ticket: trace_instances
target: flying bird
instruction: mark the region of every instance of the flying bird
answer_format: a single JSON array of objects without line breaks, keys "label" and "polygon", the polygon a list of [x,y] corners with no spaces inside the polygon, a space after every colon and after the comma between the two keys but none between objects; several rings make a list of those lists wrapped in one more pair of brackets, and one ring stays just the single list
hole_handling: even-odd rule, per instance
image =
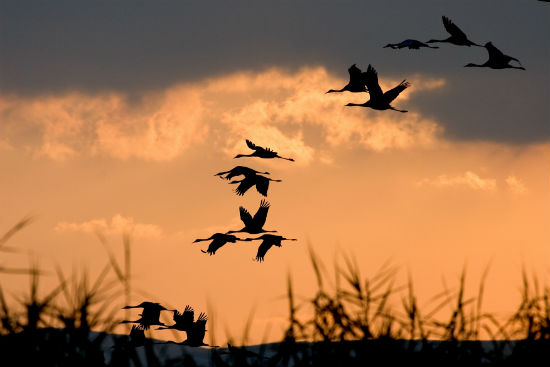
[{"label": "flying bird", "polygon": [[400,112],[408,112],[405,110],[400,110],[393,107],[389,104],[404,90],[411,85],[404,80],[397,86],[392,89],[382,93],[382,90],[378,83],[378,78],[376,70],[369,64],[367,71],[367,87],[371,98],[366,102],[362,104],[349,103],[345,106],[352,106],[369,107],[378,110],[385,110],[389,109]]},{"label": "flying bird", "polygon": [[[519,60],[513,57],[504,54],[491,43],[493,42],[487,42],[484,46],[488,52],[490,58],[483,64],[478,64],[470,63],[464,66],[467,67],[487,67],[495,69],[500,69],[509,68],[525,70],[525,69],[521,64]],[[520,66],[510,65],[511,60],[518,62]]]},{"label": "flying bird", "polygon": [[207,251],[201,250],[201,251],[210,255],[214,255],[218,249],[219,249],[227,243],[236,243],[236,241],[246,241],[243,239],[241,239],[233,235],[224,233],[216,233],[208,238],[202,239],[197,239],[192,243],[197,243],[203,241],[207,241],[212,240],[208,247]]},{"label": "flying bird", "polygon": [[281,242],[284,240],[296,241],[297,239],[288,238],[278,235],[267,234],[263,234],[263,235],[257,238],[251,238],[248,240],[256,240],[261,239],[263,240],[259,247],[257,252],[256,259],[259,262],[263,262],[266,254],[269,249],[273,246],[281,247],[282,246]]},{"label": "flying bird", "polygon": [[277,232],[275,231],[269,231],[263,229],[266,219],[270,205],[266,200],[262,200],[259,208],[253,218],[251,215],[242,205],[239,209],[241,219],[245,226],[241,230],[231,231],[226,232],[231,233],[246,232],[252,234],[256,234],[268,232]]},{"label": "flying bird", "polygon": [[467,37],[465,33],[448,18],[446,16],[442,16],[443,23],[446,30],[450,35],[447,39],[441,40],[431,39],[425,43],[433,43],[437,42],[442,43],[450,43],[455,45],[464,46],[477,46],[482,47],[482,46],[471,41]]},{"label": "flying bird", "polygon": [[407,39],[399,43],[392,44],[388,44],[382,48],[386,48],[389,47],[393,49],[399,49],[407,47],[407,48],[412,49],[418,49],[422,47],[431,48],[436,49],[440,47],[436,46],[431,46],[427,44],[417,40],[411,39]]},{"label": "flying bird", "polygon": [[125,306],[121,309],[143,308],[142,313],[138,315],[141,316],[140,319],[134,321],[126,320],[121,321],[121,323],[137,323],[143,327],[146,331],[152,325],[156,325],[165,326],[165,324],[159,321],[160,312],[167,309],[158,303],[150,302],[142,302],[141,304],[134,306]]},{"label": "flying bird", "polygon": [[256,157],[268,159],[271,158],[278,158],[287,160],[291,161],[295,161],[294,160],[293,158],[288,158],[279,156],[277,152],[274,151],[269,148],[264,148],[256,145],[251,141],[247,139],[246,143],[249,148],[255,151],[252,153],[247,155],[243,154],[239,154],[234,157],[235,158],[246,157]]},{"label": "flying bird", "polygon": [[243,166],[237,166],[230,170],[217,173],[215,176],[219,176],[220,178],[224,178],[228,180],[236,176],[244,175],[245,176],[249,176],[257,174],[269,174],[269,172],[260,172],[250,168]]},{"label": "flying bird", "polygon": [[[186,345],[192,347],[210,346],[209,344],[204,343],[204,339],[206,330],[206,324],[208,319],[205,313],[201,313],[196,321],[192,323],[192,324],[186,333],[188,338],[182,342],[181,345]],[[215,348],[219,346],[217,346],[211,346],[211,347]]]},{"label": "flying bird", "polygon": [[354,92],[367,92],[365,80],[365,73],[360,70],[354,63],[348,70],[349,76],[349,80],[348,84],[339,90],[331,89],[325,93],[341,92],[345,91]]},{"label": "flying bird", "polygon": [[213,348],[217,348],[220,346],[211,346],[203,341],[205,336],[206,328],[206,324],[208,319],[205,313],[201,312],[199,316],[195,322],[191,317],[191,321],[186,330],[187,338],[182,343],[178,343],[171,341],[156,343],[153,344],[173,344],[184,345],[194,347],[209,346]]},{"label": "flying bird", "polygon": [[235,190],[236,194],[240,196],[244,195],[245,192],[252,187],[255,186],[258,192],[263,196],[267,196],[267,192],[269,187],[269,181],[279,182],[283,181],[279,179],[273,179],[263,176],[254,174],[256,175],[250,175],[245,177],[244,179],[231,181],[230,184],[235,184],[239,183],[239,186]]},{"label": "flying bird", "polygon": [[175,323],[172,325],[157,328],[157,330],[175,329],[181,331],[188,331],[192,325],[194,320],[194,311],[192,307],[187,304],[182,314],[177,310],[173,310],[173,319]]}]

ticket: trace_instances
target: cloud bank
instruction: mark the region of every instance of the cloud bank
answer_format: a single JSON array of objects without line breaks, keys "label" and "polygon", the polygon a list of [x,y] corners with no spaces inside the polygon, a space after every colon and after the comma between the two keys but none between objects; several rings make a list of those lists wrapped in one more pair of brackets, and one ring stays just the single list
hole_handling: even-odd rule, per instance
[{"label": "cloud bank", "polygon": [[[150,92],[134,98],[122,93],[85,94],[73,92],[43,97],[0,97],[0,118],[4,122],[0,130],[5,137],[3,144],[23,146],[34,155],[62,161],[83,156],[104,156],[120,160],[135,159],[150,161],[168,161],[183,155],[187,150],[204,143],[229,155],[233,155],[243,149],[244,139],[251,139],[258,144],[274,147],[281,153],[294,156],[299,164],[307,164],[317,159],[323,162],[331,162],[330,149],[343,146],[354,146],[373,151],[429,146],[436,144],[443,130],[437,122],[418,113],[399,114],[392,111],[378,111],[344,106],[349,101],[365,102],[369,95],[348,93],[326,95],[325,91],[332,87],[344,85],[347,81],[330,74],[323,68],[304,68],[294,74],[278,69],[268,69],[261,72],[242,72],[206,79],[195,83],[179,84],[162,91]],[[427,78],[417,75],[411,80],[413,85],[395,102],[405,106],[411,94],[419,92],[430,93],[445,85],[444,79]],[[386,89],[399,81],[381,78],[381,83]]]}]

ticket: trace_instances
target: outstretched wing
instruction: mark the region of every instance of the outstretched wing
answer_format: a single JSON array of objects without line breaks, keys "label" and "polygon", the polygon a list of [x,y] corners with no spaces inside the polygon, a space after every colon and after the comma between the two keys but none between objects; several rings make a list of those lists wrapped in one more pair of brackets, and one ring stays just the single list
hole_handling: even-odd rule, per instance
[{"label": "outstretched wing", "polygon": [[264,260],[264,258],[267,252],[272,246],[272,245],[271,241],[265,240],[263,240],[258,249],[256,259],[259,262],[263,262]]},{"label": "outstretched wing", "polygon": [[179,318],[181,325],[183,329],[188,330],[193,325],[194,317],[194,311],[192,307],[188,305],[187,304],[183,313]]},{"label": "outstretched wing", "polygon": [[350,81],[355,80],[357,80],[361,75],[361,71],[357,66],[356,68],[356,64],[353,64],[349,69],[348,67],[349,78],[350,76]]},{"label": "outstretched wing", "polygon": [[202,343],[205,335],[206,327],[207,317],[205,313],[201,312],[197,320],[194,324],[192,330],[192,338],[197,344]]},{"label": "outstretched wing", "polygon": [[365,78],[366,86],[371,97],[371,99],[381,98],[383,95],[382,91],[378,83],[378,78],[376,70],[369,64],[369,65],[366,72]]},{"label": "outstretched wing", "polygon": [[228,242],[224,239],[220,238],[217,238],[213,240],[208,247],[207,252],[208,254],[213,255],[214,255],[216,251],[227,243]]},{"label": "outstretched wing", "polygon": [[443,23],[445,28],[448,33],[455,37],[465,39],[466,41],[467,37],[466,34],[448,18],[446,16],[442,16]]},{"label": "outstretched wing", "polygon": [[485,46],[489,54],[489,58],[492,59],[498,60],[506,57],[506,55],[505,55],[490,42],[488,42]]},{"label": "outstretched wing", "polygon": [[253,221],[253,219],[250,213],[245,208],[241,206],[239,209],[240,213],[240,217],[244,224],[247,227],[251,225]]},{"label": "outstretched wing", "polygon": [[408,87],[410,86],[410,83],[405,80],[403,80],[399,85],[388,91],[384,93],[384,98],[386,99],[387,103],[389,103],[395,99],[400,93]]},{"label": "outstretched wing", "polygon": [[255,180],[251,178],[248,177],[243,180],[240,183],[236,189],[235,188],[235,193],[240,196],[244,195],[245,192],[253,186],[254,186],[255,182]]},{"label": "outstretched wing", "polygon": [[253,150],[256,150],[261,147],[256,146],[254,143],[247,139],[246,138],[246,143],[249,148]]},{"label": "outstretched wing", "polygon": [[253,221],[257,228],[262,228],[265,223],[270,205],[267,201],[263,200],[262,199],[260,206],[258,210],[254,216]]},{"label": "outstretched wing", "polygon": [[259,193],[264,196],[267,196],[267,193],[269,185],[269,179],[265,177],[261,176],[257,176],[256,181],[256,188]]}]

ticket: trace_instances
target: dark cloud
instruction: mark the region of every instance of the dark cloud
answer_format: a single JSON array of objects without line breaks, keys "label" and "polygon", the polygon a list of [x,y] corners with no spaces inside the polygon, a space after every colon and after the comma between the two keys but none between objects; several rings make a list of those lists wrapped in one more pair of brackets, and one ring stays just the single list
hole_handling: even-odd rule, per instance
[{"label": "dark cloud", "polygon": [[[437,1],[283,1],[195,1],[72,1],[3,1],[0,6],[0,92],[25,95],[74,90],[90,91],[117,90],[133,93],[244,69],[258,70],[271,66],[295,68],[305,65],[323,65],[345,78],[347,66],[354,62],[364,68],[371,62],[382,75],[401,78],[418,73],[447,78],[449,83],[439,95],[416,96],[410,106],[432,115],[443,123],[448,134],[453,138],[524,142],[547,139],[549,115],[549,71],[548,10],[546,4],[533,1],[463,1],[454,3]],[[389,50],[381,47],[408,38],[423,40],[446,37],[440,15],[447,15],[476,42],[483,43],[490,40],[505,52],[520,59],[528,71],[463,69],[467,62],[483,62],[487,56],[484,49],[443,45],[439,50]]]}]

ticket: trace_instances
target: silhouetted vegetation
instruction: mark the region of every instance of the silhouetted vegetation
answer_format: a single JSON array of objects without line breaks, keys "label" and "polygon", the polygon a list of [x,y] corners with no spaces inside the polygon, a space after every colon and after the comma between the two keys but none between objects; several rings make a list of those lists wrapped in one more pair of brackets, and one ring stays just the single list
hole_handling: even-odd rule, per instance
[{"label": "silhouetted vegetation", "polygon": [[[454,289],[446,289],[421,307],[416,297],[411,277],[405,284],[398,284],[396,278],[398,269],[387,262],[370,278],[362,277],[358,265],[346,257],[343,266],[336,264],[333,278],[329,279],[326,269],[314,252],[310,251],[311,265],[316,275],[317,291],[310,297],[298,297],[294,292],[290,274],[287,285],[289,315],[287,327],[281,342],[259,346],[236,347],[228,343],[228,348],[210,349],[207,364],[218,366],[297,366],[330,365],[345,366],[408,363],[427,365],[531,365],[547,359],[550,342],[550,287],[539,283],[537,277],[529,277],[526,270],[522,275],[521,302],[514,313],[502,320],[483,310],[482,304],[487,268],[473,296],[466,286],[466,268],[462,272]],[[108,262],[94,279],[84,270],[67,275],[58,267],[55,272],[59,284],[46,293],[40,288],[40,280],[44,275],[35,264],[28,269],[29,287],[25,296],[9,301],[0,286],[0,352],[6,365],[77,366],[186,366],[200,365],[188,347],[171,344],[180,353],[167,352],[167,345],[160,345],[146,335],[144,328],[134,325],[129,335],[113,335],[114,328],[122,321],[118,317],[122,302],[128,300],[133,293],[130,287],[130,237],[125,236],[123,241],[125,258],[122,267],[109,249]],[[9,238],[27,224],[25,219],[1,238]],[[247,335],[251,324],[250,319],[244,329]],[[481,335],[488,336],[487,341],[480,341]],[[101,242],[106,245],[105,239],[100,236]],[[450,315],[445,309],[450,306]]]}]

